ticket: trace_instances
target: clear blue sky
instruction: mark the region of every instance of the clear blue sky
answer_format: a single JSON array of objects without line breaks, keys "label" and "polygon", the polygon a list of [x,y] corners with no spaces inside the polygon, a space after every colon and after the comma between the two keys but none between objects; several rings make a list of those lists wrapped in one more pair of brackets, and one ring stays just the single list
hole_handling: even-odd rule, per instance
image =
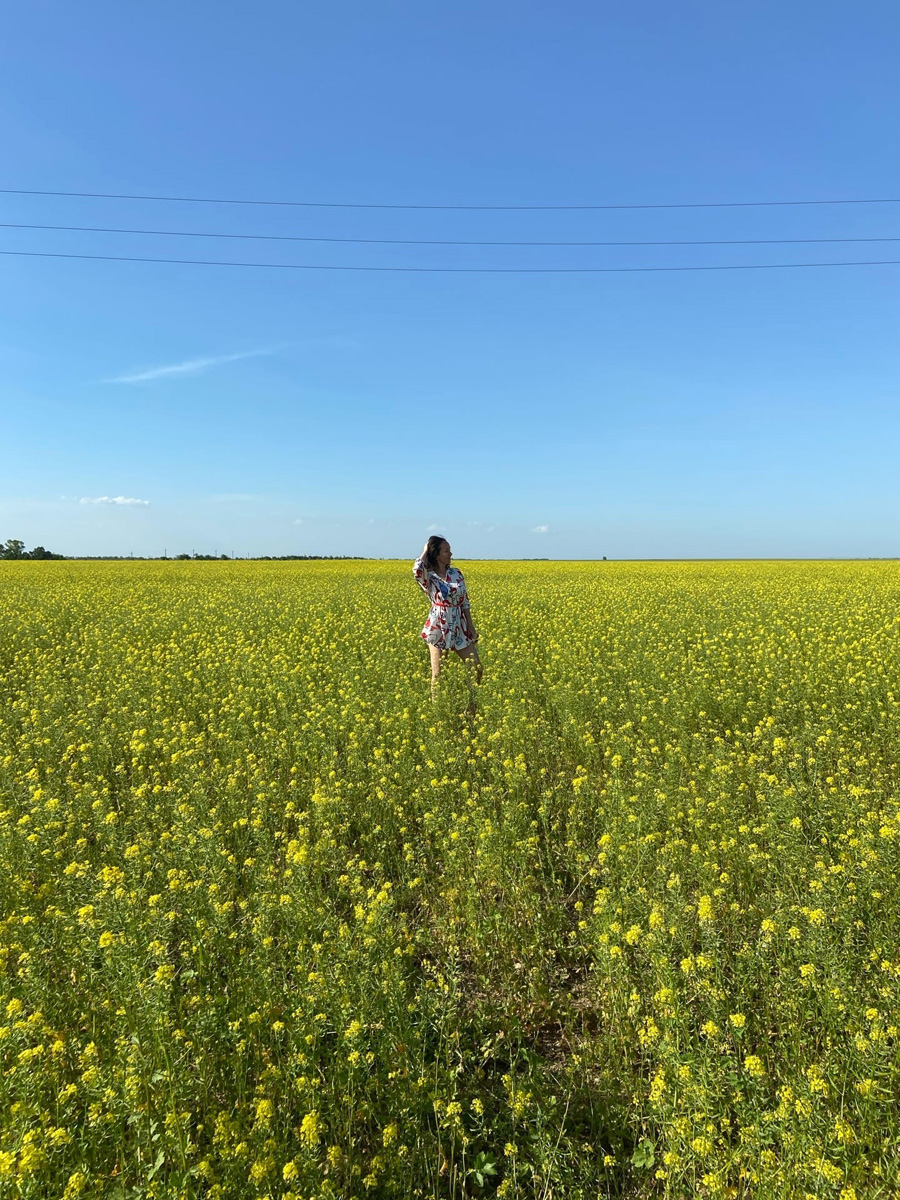
[{"label": "clear blue sky", "polygon": [[[435,528],[449,537],[456,557],[892,556],[900,554],[899,266],[767,271],[572,275],[395,274],[272,270],[3,256],[0,260],[0,402],[3,412],[0,535],[72,553],[325,553],[412,557]],[[900,196],[896,71],[900,14],[894,3],[604,4],[467,3],[445,6],[385,2],[117,5],[34,2],[8,10],[0,52],[0,186],[26,189],[412,204],[643,204]],[[2,222],[324,237],[471,240],[666,240],[900,236],[900,205],[567,212],[415,211],[252,207],[0,195]],[[458,247],[297,243],[0,229],[0,248],[79,254],[404,266],[630,266],[900,259],[900,244],[600,248]]]}]

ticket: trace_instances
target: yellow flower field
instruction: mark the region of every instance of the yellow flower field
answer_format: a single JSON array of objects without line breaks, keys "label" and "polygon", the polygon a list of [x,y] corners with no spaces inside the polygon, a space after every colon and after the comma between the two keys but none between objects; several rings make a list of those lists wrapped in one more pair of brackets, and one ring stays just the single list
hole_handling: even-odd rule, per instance
[{"label": "yellow flower field", "polygon": [[835,1197],[900,1197],[900,736],[900,567],[892,563],[464,563],[486,676],[479,690],[454,658],[432,704],[421,627],[428,609],[406,562],[206,563],[0,563],[0,1196],[61,1200],[136,1197],[298,1200],[326,1197]]}]

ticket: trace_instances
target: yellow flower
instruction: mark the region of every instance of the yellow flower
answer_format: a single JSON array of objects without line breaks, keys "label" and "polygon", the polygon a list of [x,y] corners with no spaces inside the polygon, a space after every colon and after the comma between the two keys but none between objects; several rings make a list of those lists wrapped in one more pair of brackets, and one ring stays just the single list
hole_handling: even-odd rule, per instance
[{"label": "yellow flower", "polygon": [[394,1121],[383,1128],[382,1135],[383,1146],[387,1147],[394,1143],[398,1138],[399,1130],[398,1126]]},{"label": "yellow flower", "polygon": [[82,1171],[76,1171],[70,1174],[63,1193],[63,1200],[75,1200],[83,1194],[87,1187],[88,1183],[88,1178]]},{"label": "yellow flower", "polygon": [[313,1110],[304,1117],[301,1123],[300,1135],[301,1141],[304,1145],[310,1148],[314,1147],[318,1144],[320,1137],[320,1124],[317,1110]]},{"label": "yellow flower", "polygon": [[273,1166],[272,1161],[266,1158],[255,1160],[250,1169],[250,1177],[253,1182],[259,1184],[271,1171]]},{"label": "yellow flower", "polygon": [[834,1123],[834,1136],[842,1143],[846,1145],[850,1144],[855,1140],[852,1127],[844,1120],[840,1117],[836,1117]]},{"label": "yellow flower", "polygon": [[656,1073],[651,1083],[649,1098],[652,1103],[658,1102],[662,1097],[666,1089],[665,1073],[663,1068],[659,1068]]}]

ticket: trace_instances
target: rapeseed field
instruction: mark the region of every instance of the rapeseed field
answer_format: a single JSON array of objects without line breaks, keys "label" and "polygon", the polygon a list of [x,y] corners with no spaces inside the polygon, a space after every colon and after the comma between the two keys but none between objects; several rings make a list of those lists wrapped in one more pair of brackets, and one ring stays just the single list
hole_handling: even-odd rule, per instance
[{"label": "rapeseed field", "polygon": [[463,563],[486,673],[479,689],[457,659],[446,666],[434,704],[421,628],[428,607],[406,563],[52,563],[0,563],[0,1196],[34,1200],[119,1197],[303,1200],[350,1197],[780,1197],[852,1199],[900,1196],[900,904],[900,566],[887,563]]}]

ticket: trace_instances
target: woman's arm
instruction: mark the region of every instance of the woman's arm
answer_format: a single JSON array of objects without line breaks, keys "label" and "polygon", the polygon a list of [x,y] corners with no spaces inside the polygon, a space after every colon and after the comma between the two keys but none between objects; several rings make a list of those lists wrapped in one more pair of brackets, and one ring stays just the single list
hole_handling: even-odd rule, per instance
[{"label": "woman's arm", "polygon": [[478,634],[474,627],[471,616],[470,604],[468,596],[467,587],[463,578],[464,599],[461,606],[464,629],[467,637],[472,641],[478,640]]},{"label": "woman's arm", "polygon": [[424,555],[420,555],[415,561],[412,568],[415,579],[430,600],[429,581],[429,572],[424,563]]}]

